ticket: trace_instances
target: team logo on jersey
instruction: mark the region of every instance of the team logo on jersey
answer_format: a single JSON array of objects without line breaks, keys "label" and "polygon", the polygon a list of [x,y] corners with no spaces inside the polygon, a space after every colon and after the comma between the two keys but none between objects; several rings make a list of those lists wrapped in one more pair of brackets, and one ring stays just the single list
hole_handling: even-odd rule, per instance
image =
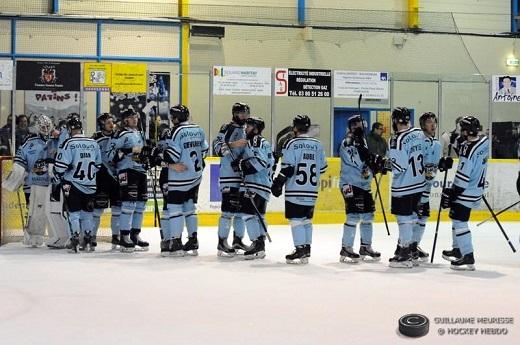
[{"label": "team logo on jersey", "polygon": [[118,179],[121,186],[126,186],[128,184],[127,173],[121,173],[119,174],[118,175]]}]

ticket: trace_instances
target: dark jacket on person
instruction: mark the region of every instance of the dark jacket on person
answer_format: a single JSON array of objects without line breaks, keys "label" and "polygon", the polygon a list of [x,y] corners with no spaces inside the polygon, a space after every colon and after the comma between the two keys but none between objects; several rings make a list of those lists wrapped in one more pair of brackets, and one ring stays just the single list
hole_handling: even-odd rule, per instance
[{"label": "dark jacket on person", "polygon": [[368,147],[370,152],[381,156],[385,156],[387,155],[388,147],[386,140],[381,136],[374,133],[375,132],[370,132],[368,136],[367,137],[367,141]]}]

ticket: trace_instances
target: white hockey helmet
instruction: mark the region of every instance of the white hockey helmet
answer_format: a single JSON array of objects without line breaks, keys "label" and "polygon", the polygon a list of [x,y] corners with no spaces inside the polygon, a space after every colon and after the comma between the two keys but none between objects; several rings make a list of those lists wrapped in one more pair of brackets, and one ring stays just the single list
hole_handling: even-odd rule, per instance
[{"label": "white hockey helmet", "polygon": [[41,115],[38,119],[37,124],[37,128],[39,133],[45,136],[49,135],[53,127],[51,119],[45,115]]}]

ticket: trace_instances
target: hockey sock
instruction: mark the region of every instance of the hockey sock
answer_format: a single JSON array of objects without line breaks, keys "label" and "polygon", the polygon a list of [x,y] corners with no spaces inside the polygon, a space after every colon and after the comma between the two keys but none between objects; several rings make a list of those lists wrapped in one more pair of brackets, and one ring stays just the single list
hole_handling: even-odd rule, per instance
[{"label": "hockey sock", "polygon": [[93,212],[80,211],[80,217],[81,230],[83,234],[90,233],[91,235],[95,235],[93,228],[94,224],[93,219]]},{"label": "hockey sock", "polygon": [[297,219],[289,219],[293,238],[294,246],[300,246],[304,245],[306,240],[306,236],[305,231],[306,231],[305,224],[305,219],[303,218],[299,218]]},{"label": "hockey sock", "polygon": [[123,201],[122,204],[121,208],[120,223],[120,230],[127,230],[129,231],[132,227],[132,217],[136,206],[136,202],[127,201]]},{"label": "hockey sock", "polygon": [[455,220],[453,220],[453,225],[455,229],[456,236],[456,240],[462,255],[465,255],[473,252],[472,239],[471,231],[469,230],[468,223]]},{"label": "hockey sock", "polygon": [[403,216],[397,215],[397,219],[399,231],[399,242],[402,247],[406,247],[410,245],[412,240],[413,227],[414,221],[412,216]]},{"label": "hockey sock", "polygon": [[[248,235],[251,241],[256,240],[260,235],[260,228],[259,223],[257,217],[248,214],[244,214],[244,223],[245,223]],[[239,216],[235,216],[236,219]]]},{"label": "hockey sock", "polygon": [[169,226],[172,238],[180,238],[184,227],[183,204],[168,204],[168,210],[170,218],[169,222]]},{"label": "hockey sock", "polygon": [[236,214],[235,214],[233,218],[233,224],[234,234],[239,237],[242,238],[244,237],[246,227],[243,218]]},{"label": "hockey sock", "polygon": [[306,221],[305,228],[305,244],[310,245],[312,244],[312,233],[313,229],[311,220],[307,219]]},{"label": "hockey sock", "polygon": [[354,243],[357,225],[358,221],[359,223],[360,218],[359,214],[353,213],[349,213],[351,214],[347,214],[347,219],[343,226],[343,230],[342,245],[344,247],[353,247]]},{"label": "hockey sock", "polygon": [[93,211],[93,227],[92,232],[93,236],[96,236],[100,225],[101,214],[102,216],[104,209],[96,208]]},{"label": "hockey sock", "polygon": [[111,227],[112,235],[119,235],[120,225],[121,206],[115,206],[111,208]]},{"label": "hockey sock", "polygon": [[364,245],[370,246],[372,244],[373,230],[373,213],[362,213],[361,216],[360,230],[361,244]]},{"label": "hockey sock", "polygon": [[218,230],[218,234],[219,238],[223,238],[227,239],[228,236],[230,231],[233,214],[232,214],[228,212],[223,212],[220,217],[219,221]]},{"label": "hockey sock", "polygon": [[428,219],[428,217],[422,217],[418,219],[418,221],[414,224],[413,229],[412,242],[417,242],[419,245],[423,237],[425,230],[426,223]]},{"label": "hockey sock", "polygon": [[454,226],[452,226],[452,248],[459,248],[458,242],[457,241],[456,230]]},{"label": "hockey sock", "polygon": [[141,229],[143,220],[143,214],[145,209],[146,203],[145,201],[138,201],[137,200],[136,205],[132,219],[131,228],[134,229]]},{"label": "hockey sock", "polygon": [[190,237],[192,237],[193,233],[197,232],[198,226],[198,218],[196,212],[196,207],[193,201],[194,200],[190,200],[184,203],[183,206],[183,213],[189,238]]},{"label": "hockey sock", "polygon": [[69,215],[69,220],[72,234],[78,233],[79,235],[81,228],[80,224],[81,212],[79,211],[75,211],[77,212],[70,212]]}]

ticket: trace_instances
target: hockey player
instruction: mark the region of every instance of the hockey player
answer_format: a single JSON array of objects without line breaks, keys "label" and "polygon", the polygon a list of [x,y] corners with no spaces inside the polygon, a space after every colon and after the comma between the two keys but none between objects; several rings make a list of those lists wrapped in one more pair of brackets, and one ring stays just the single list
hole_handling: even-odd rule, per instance
[{"label": "hockey player", "polygon": [[[213,150],[215,154],[220,157],[220,168],[219,189],[222,194],[221,211],[222,212],[219,220],[217,255],[225,257],[233,257],[238,250],[246,251],[250,248],[241,242],[245,232],[245,226],[243,220],[238,214],[240,211],[240,192],[239,190],[242,179],[241,175],[233,170],[230,163],[236,158],[241,156],[248,142],[245,138],[244,124],[250,113],[250,109],[248,105],[244,103],[235,103],[232,108],[232,121],[222,126],[216,138],[213,143]],[[230,230],[231,223],[233,223],[234,232],[232,248],[228,246],[227,239]]]},{"label": "hockey player", "polygon": [[442,148],[440,142],[434,137],[437,129],[437,119],[435,114],[431,112],[425,112],[419,119],[420,125],[425,137],[426,143],[424,159],[424,172],[426,184],[418,207],[418,221],[414,224],[413,229],[412,242],[410,247],[413,263],[418,264],[419,261],[423,261],[430,255],[423,251],[419,246],[425,231],[426,224],[430,215],[430,206],[429,202],[431,189],[438,169],[445,172],[449,159],[453,163],[452,157],[448,157],[440,161],[441,152]]},{"label": "hockey player", "polygon": [[110,140],[108,151],[108,159],[112,161],[115,165],[120,189],[120,194],[122,203],[119,223],[120,233],[120,248],[122,252],[133,252],[137,246],[144,251],[149,250],[149,243],[141,239],[140,235],[146,202],[148,198],[147,189],[147,178],[146,173],[148,166],[149,151],[145,144],[143,133],[138,129],[139,119],[138,115],[131,108],[122,113],[122,124],[123,128],[116,133]]},{"label": "hockey player", "polygon": [[452,221],[452,250],[444,250],[441,255],[447,260],[451,261],[451,268],[455,270],[474,270],[474,258],[471,233],[468,223],[472,209],[477,208],[482,198],[485,189],[487,162],[489,154],[489,140],[486,135],[478,136],[482,129],[479,120],[473,116],[466,116],[460,121],[461,135],[465,140],[459,148],[459,162],[454,180],[450,188],[445,188],[441,201],[442,208],[450,208],[450,217]]},{"label": "hockey player", "polygon": [[[198,192],[202,177],[202,173],[205,166],[204,160],[209,147],[206,141],[204,132],[198,125],[189,123],[189,109],[182,105],[176,105],[170,109],[170,116],[175,127],[167,143],[167,147],[164,153],[164,160],[169,164],[168,187],[168,214],[169,218],[168,225],[169,230],[164,236],[166,241],[171,238],[170,255],[175,256],[184,256],[186,252],[198,256],[198,243],[197,236],[198,220],[196,212],[196,204],[198,200]],[[184,246],[181,239],[185,220],[188,233],[188,240]]]},{"label": "hockey player", "polygon": [[111,207],[111,222],[112,244],[112,249],[117,249],[119,242],[119,219],[121,212],[121,205],[119,185],[117,178],[116,170],[108,155],[109,151],[109,144],[114,134],[114,116],[108,113],[103,113],[97,119],[98,128],[101,130],[94,133],[92,139],[96,140],[100,149],[102,164],[100,169],[96,175],[96,192],[94,200],[94,208],[93,217],[94,227],[92,243],[94,249],[97,245],[96,238],[100,223],[100,218],[106,208]]},{"label": "hockey player", "polygon": [[311,119],[306,115],[297,115],[293,120],[293,129],[295,137],[287,142],[282,152],[283,157],[280,171],[272,183],[272,194],[277,197],[281,195],[283,186],[285,185],[285,216],[290,222],[295,250],[290,254],[286,256],[286,263],[301,263],[306,264],[311,254],[312,232],[312,220],[319,187],[320,177],[327,169],[324,150],[320,141],[309,136],[308,132],[311,125]]},{"label": "hockey player", "polygon": [[394,109],[391,116],[394,133],[390,142],[390,158],[392,162],[392,174],[393,172],[391,191],[391,212],[396,216],[399,229],[399,239],[395,255],[390,260],[389,266],[397,268],[411,268],[413,265],[410,247],[412,243],[413,227],[418,218],[420,200],[426,184],[424,174],[424,162],[426,151],[426,143],[424,133],[418,128],[410,127],[410,111],[404,107],[399,107]]},{"label": "hockey player", "polygon": [[[249,117],[246,121],[246,137],[248,143],[241,157],[239,157],[231,163],[232,168],[243,176],[243,187],[240,188],[241,198],[241,209],[242,217],[246,226],[249,237],[252,241],[250,248],[244,252],[244,259],[265,258],[265,235],[264,231],[266,207],[270,196],[270,189],[272,184],[271,175],[274,162],[271,146],[269,142],[261,136],[265,126],[263,119],[258,117]],[[258,218],[258,212],[263,219]]]},{"label": "hockey player", "polygon": [[90,251],[92,244],[94,227],[93,222],[93,217],[94,195],[96,191],[96,174],[101,165],[101,155],[99,147],[95,140],[85,137],[82,133],[82,124],[79,118],[73,117],[68,120],[67,126],[72,138],[67,139],[58,150],[58,152],[54,166],[54,174],[61,182],[65,198],[66,208],[68,213],[71,230],[71,235],[69,247],[71,252],[77,252],[80,240],[80,234],[82,235],[85,250]]},{"label": "hockey player", "polygon": [[[360,258],[370,257],[374,262],[380,260],[380,253],[372,249],[373,222],[375,207],[371,192],[371,185],[373,174],[368,164],[377,159],[369,152],[367,143],[364,136],[362,117],[357,114],[348,119],[348,132],[346,137],[342,142],[339,151],[341,161],[340,184],[341,191],[344,198],[347,219],[344,225],[343,230],[342,246],[340,254],[340,262],[350,262],[354,263],[358,262]],[[360,223],[361,242],[359,254],[355,253],[353,249],[357,223]]]},{"label": "hockey player", "polygon": [[159,166],[161,169],[159,177],[159,184],[163,198],[163,209],[160,217],[161,239],[161,256],[169,256],[171,247],[171,235],[169,227],[169,216],[167,207],[168,187],[168,179],[169,169],[167,164],[164,159],[164,152],[167,147],[168,140],[175,127],[173,128],[165,128],[160,133],[156,147],[152,151],[152,161],[151,167]]},{"label": "hockey player", "polygon": [[[29,246],[36,247],[43,245],[44,238],[47,221],[46,210],[48,194],[48,188],[50,180],[48,172],[47,149],[47,143],[48,137],[52,129],[52,123],[47,116],[41,115],[37,121],[38,134],[29,135],[17,151],[14,161],[12,175],[8,179],[18,180],[13,185],[13,191],[18,189],[24,178],[24,173],[28,174],[25,182],[30,188],[28,219],[27,225],[24,234],[24,244]],[[49,223],[49,234],[52,239],[54,236],[55,232]]]}]

